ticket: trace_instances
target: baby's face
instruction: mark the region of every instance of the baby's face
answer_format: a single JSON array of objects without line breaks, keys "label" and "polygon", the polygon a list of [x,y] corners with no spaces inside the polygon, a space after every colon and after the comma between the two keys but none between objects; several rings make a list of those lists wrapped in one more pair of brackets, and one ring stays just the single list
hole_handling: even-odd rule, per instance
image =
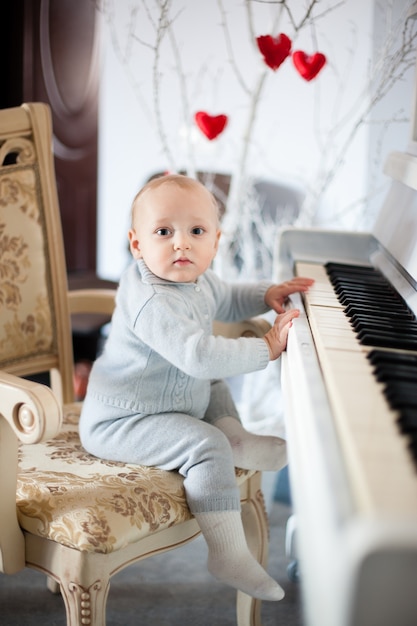
[{"label": "baby's face", "polygon": [[158,277],[174,282],[194,282],[209,267],[217,252],[220,234],[217,213],[210,195],[205,188],[193,187],[185,189],[176,184],[168,183],[152,190],[147,191],[134,210],[133,228],[129,231],[130,249],[135,259],[142,258],[151,271]]}]

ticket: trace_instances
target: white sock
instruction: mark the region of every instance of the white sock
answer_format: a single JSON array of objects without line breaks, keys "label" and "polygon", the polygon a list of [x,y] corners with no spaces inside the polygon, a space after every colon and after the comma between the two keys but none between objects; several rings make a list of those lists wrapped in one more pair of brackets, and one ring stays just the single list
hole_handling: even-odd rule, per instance
[{"label": "white sock", "polygon": [[215,422],[215,426],[221,430],[228,438],[232,448],[234,461],[235,466],[244,469],[248,469],[264,471],[278,471],[287,464],[287,453],[285,440],[278,437],[258,435],[249,432],[245,430],[239,420],[233,417],[228,416],[219,419]]},{"label": "white sock", "polygon": [[236,511],[215,512],[199,513],[195,515],[208,546],[208,568],[211,574],[222,582],[240,590],[253,597],[263,600],[278,601],[284,597],[284,591],[275,580],[271,578],[250,552],[246,542],[240,512]]}]

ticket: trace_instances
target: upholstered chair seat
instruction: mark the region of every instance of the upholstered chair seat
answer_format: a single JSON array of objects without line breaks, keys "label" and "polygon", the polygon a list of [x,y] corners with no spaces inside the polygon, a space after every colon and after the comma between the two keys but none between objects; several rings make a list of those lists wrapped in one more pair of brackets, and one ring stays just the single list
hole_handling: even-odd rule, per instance
[{"label": "upholstered chair seat", "polygon": [[[19,466],[17,484],[17,506],[20,526],[30,533],[81,551],[107,554],[125,547],[151,534],[192,519],[185,497],[182,477],[175,471],[166,471],[155,468],[102,460],[91,455],[82,448],[77,429],[81,403],[65,406],[63,426],[60,432],[55,438],[33,445],[22,445],[19,454]],[[236,469],[237,481],[241,483],[256,472]]]}]

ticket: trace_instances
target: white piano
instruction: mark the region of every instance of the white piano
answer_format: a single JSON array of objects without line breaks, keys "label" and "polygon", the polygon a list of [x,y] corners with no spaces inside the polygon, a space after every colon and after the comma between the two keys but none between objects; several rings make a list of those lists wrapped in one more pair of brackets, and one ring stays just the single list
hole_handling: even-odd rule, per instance
[{"label": "white piano", "polygon": [[417,626],[417,252],[417,117],[409,152],[391,154],[384,170],[392,179],[391,188],[371,233],[334,232],[310,229],[287,229],[280,234],[276,278],[281,281],[297,274],[315,278],[315,285],[305,297],[297,295],[291,298],[291,305],[300,308],[301,314],[290,330],[287,350],[282,357],[282,389],[284,397],[292,496],[296,522],[296,546],[306,626]]}]

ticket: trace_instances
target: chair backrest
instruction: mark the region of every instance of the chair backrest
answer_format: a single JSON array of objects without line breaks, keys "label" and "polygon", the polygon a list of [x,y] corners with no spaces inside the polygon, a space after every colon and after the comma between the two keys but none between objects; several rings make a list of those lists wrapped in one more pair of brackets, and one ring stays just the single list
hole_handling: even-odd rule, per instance
[{"label": "chair backrest", "polygon": [[0,111],[0,369],[19,376],[29,376],[49,372],[51,387],[63,403],[73,401],[72,343],[67,295],[67,281],[63,240],[57,194],[52,148],[52,124],[48,104],[34,103]]}]

